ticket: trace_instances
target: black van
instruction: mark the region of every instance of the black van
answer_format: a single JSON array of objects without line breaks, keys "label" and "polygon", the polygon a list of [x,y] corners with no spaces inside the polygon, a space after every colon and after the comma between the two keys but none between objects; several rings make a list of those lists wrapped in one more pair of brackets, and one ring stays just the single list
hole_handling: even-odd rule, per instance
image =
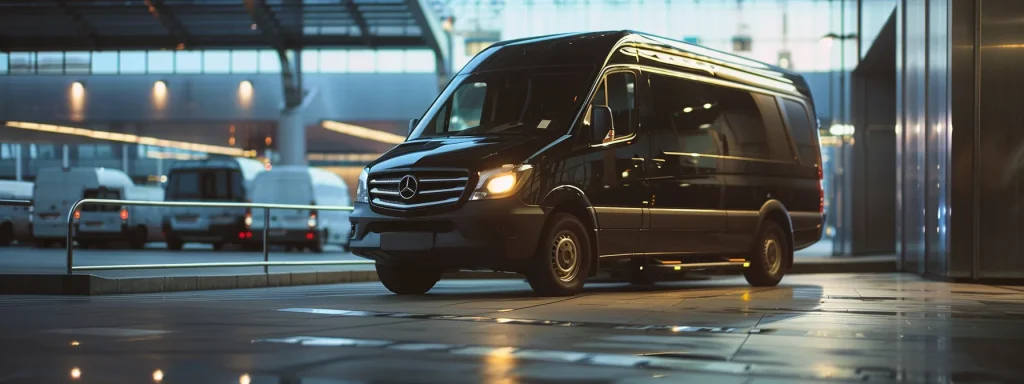
[{"label": "black van", "polygon": [[381,282],[398,295],[426,293],[447,269],[483,269],[524,273],[535,292],[549,296],[578,293],[587,278],[606,268],[635,272],[730,267],[741,268],[752,286],[775,286],[791,266],[794,252],[819,240],[824,220],[820,150],[810,90],[801,76],[777,67],[697,46],[631,31],[557,35],[501,42],[480,53],[456,76],[420,120],[412,122],[408,139],[369,165],[360,176],[352,222],[351,250],[357,255],[374,260]]}]

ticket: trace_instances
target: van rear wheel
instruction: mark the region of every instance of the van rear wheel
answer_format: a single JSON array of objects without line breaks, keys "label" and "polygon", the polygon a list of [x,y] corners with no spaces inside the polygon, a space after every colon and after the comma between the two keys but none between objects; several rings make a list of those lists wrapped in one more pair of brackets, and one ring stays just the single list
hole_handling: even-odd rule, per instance
[{"label": "van rear wheel", "polygon": [[134,231],[130,235],[129,244],[132,249],[144,249],[148,239],[148,234],[147,230],[143,227],[139,227]]},{"label": "van rear wheel", "polygon": [[744,276],[750,285],[760,287],[769,287],[778,285],[785,272],[787,263],[792,257],[792,251],[789,247],[783,230],[775,221],[764,221],[748,260],[750,264],[744,271]]},{"label": "van rear wheel", "polygon": [[7,246],[12,244],[14,240],[14,231],[13,226],[10,222],[6,222],[0,225],[0,246]]},{"label": "van rear wheel", "polygon": [[582,290],[584,282],[588,273],[592,255],[589,236],[585,226],[575,216],[565,213],[559,213],[551,218],[526,275],[531,288],[541,296],[563,296],[572,295]]},{"label": "van rear wheel", "polygon": [[377,263],[375,266],[380,281],[387,289],[396,294],[401,295],[417,295],[426,293],[440,280],[441,272],[439,269],[420,266],[390,265]]}]

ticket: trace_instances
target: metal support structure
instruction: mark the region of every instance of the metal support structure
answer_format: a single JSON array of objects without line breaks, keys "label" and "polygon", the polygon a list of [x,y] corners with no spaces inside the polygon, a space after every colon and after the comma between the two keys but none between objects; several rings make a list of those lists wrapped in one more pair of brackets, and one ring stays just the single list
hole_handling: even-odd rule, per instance
[{"label": "metal support structure", "polygon": [[[194,268],[218,267],[263,266],[265,275],[269,273],[269,266],[288,266],[373,264],[373,261],[313,261],[269,262],[269,209],[336,211],[353,211],[353,206],[325,206],[278,204],[232,203],[144,201],[102,199],[82,199],[72,205],[67,218],[66,249],[66,274],[71,275],[74,271],[99,270]],[[74,267],[74,213],[83,205],[155,206],[160,207],[242,208],[256,208],[264,210],[263,246],[264,262],[196,263],[168,264],[88,266]],[[29,206],[32,202],[24,200],[0,200],[0,205],[16,205]]]},{"label": "metal support structure", "polygon": [[155,16],[160,23],[170,34],[176,38],[183,47],[187,47],[190,42],[190,34],[184,25],[165,5],[163,0],[144,0],[150,13]]},{"label": "metal support structure", "polygon": [[355,2],[355,0],[348,0],[345,4],[347,10],[349,14],[358,27],[365,43],[367,47],[373,48],[374,46],[372,36],[370,33],[370,29],[358,6]]},{"label": "metal support structure", "polygon": [[97,44],[97,38],[98,34],[96,30],[88,21],[84,19],[80,12],[79,12],[70,5],[68,0],[61,0],[56,3],[58,8],[72,19],[78,26],[80,35],[84,37],[88,44],[95,47]]},{"label": "metal support structure", "polygon": [[440,26],[438,21],[425,0],[405,0],[408,7],[417,23],[422,26],[423,42],[434,51],[436,58],[437,66],[438,86],[439,90],[443,89],[447,84],[450,77],[452,76],[450,68],[447,68],[447,58],[450,54],[451,49],[447,32]]}]

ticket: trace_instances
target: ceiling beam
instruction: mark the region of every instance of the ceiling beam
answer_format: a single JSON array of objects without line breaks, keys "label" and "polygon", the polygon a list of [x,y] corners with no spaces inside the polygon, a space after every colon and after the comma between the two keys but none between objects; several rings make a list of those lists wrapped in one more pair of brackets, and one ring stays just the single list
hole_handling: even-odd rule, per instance
[{"label": "ceiling beam", "polygon": [[345,5],[354,22],[358,25],[360,32],[364,39],[365,44],[369,47],[373,48],[373,42],[369,27],[367,24],[365,19],[359,9],[359,7],[355,2],[355,0],[347,0]]},{"label": "ceiling beam", "polygon": [[57,4],[59,9],[72,19],[77,26],[80,36],[90,44],[95,46],[97,44],[98,34],[96,31],[88,21],[84,19],[80,12],[70,5],[67,0],[60,0]]},{"label": "ceiling beam", "polygon": [[168,32],[178,40],[182,47],[189,47],[190,34],[184,25],[168,8],[164,3],[164,0],[145,0],[148,10],[160,23]]}]

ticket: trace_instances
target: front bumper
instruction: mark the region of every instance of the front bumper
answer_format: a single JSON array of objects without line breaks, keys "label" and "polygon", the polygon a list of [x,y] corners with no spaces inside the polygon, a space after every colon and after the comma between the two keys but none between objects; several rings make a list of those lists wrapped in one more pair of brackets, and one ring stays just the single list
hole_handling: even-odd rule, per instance
[{"label": "front bumper", "polygon": [[521,271],[524,264],[535,252],[546,214],[540,207],[525,205],[515,198],[466,202],[453,211],[426,216],[400,217],[386,215],[373,211],[367,203],[356,203],[350,218],[353,228],[350,247],[353,254],[383,263],[439,266],[444,268],[479,269],[489,269],[509,271]]}]

